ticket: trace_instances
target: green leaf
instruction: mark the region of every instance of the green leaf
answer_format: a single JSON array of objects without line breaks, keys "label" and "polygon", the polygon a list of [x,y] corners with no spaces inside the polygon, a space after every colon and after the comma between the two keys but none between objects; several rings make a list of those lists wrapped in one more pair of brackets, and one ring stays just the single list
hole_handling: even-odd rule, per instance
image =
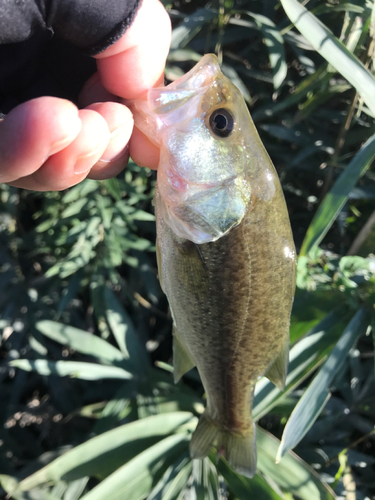
[{"label": "green leaf", "polygon": [[375,4],[374,2],[372,8],[371,12],[371,16],[370,31],[370,36],[373,38],[375,38]]},{"label": "green leaf", "polygon": [[353,54],[312,14],[302,5],[296,0],[281,0],[281,3],[286,13],[291,21],[319,53],[339,72],[355,87],[366,103],[373,115],[375,115],[375,80],[371,74]]},{"label": "green leaf", "polygon": [[67,487],[64,495],[63,500],[78,500],[81,496],[88,483],[89,479],[88,477],[83,477],[85,478],[79,479],[77,480],[69,483]]},{"label": "green leaf", "polygon": [[147,498],[147,500],[176,500],[187,483],[192,470],[192,462],[187,452],[172,465],[167,469],[163,476],[153,489]]},{"label": "green leaf", "polygon": [[327,65],[325,62],[318,70],[311,75],[309,75],[302,80],[296,88],[294,92],[283,99],[279,102],[274,103],[270,102],[268,104],[261,108],[252,112],[252,116],[255,121],[269,117],[270,118],[275,116],[289,107],[300,103],[303,97],[313,92],[317,89],[319,90],[326,87],[329,83],[329,81],[332,77],[332,73],[327,70]]},{"label": "green leaf", "polygon": [[[1,474],[0,477],[0,484],[8,494],[12,495],[15,490],[16,492],[19,482],[19,481],[15,478],[11,476],[3,474]],[[13,497],[15,498],[18,500],[18,497]],[[19,498],[24,498],[20,496]]]},{"label": "green leaf", "polygon": [[325,403],[330,396],[330,388],[333,380],[340,371],[346,360],[346,357],[359,336],[365,333],[368,325],[368,316],[366,311],[363,307],[354,316],[343,333],[340,339],[322,367],[299,401],[291,415],[285,428],[277,457],[278,461],[289,450],[295,447],[301,440],[312,426],[324,407]]},{"label": "green leaf", "polygon": [[137,250],[143,251],[144,250],[150,249],[151,245],[150,241],[144,238],[138,238],[134,240],[133,241],[126,238],[125,243],[127,248]]},{"label": "green leaf", "polygon": [[322,107],[323,104],[334,96],[339,93],[344,93],[352,87],[347,84],[331,84],[328,88],[324,88],[310,96],[306,102],[298,106],[300,110],[295,117],[293,121],[293,124],[307,119],[318,107]]},{"label": "green leaf", "polygon": [[81,182],[75,186],[69,189],[67,193],[64,195],[62,200],[64,204],[68,204],[77,200],[89,194],[97,189],[99,185],[99,182],[94,180],[85,179],[85,180]]},{"label": "green leaf", "polygon": [[344,3],[336,5],[332,4],[328,4],[320,5],[314,9],[314,14],[317,15],[334,12],[340,11],[349,12],[353,12],[361,14],[364,12],[364,8],[362,6],[347,2],[348,3]]},{"label": "green leaf", "polygon": [[135,371],[140,374],[144,374],[149,364],[149,359],[145,347],[141,344],[138,333],[137,333],[129,316],[110,289],[106,287],[104,292],[104,296],[106,305],[106,315],[108,323],[125,358],[129,360],[129,362]]},{"label": "green leaf", "polygon": [[172,382],[172,378],[163,374],[158,370],[154,370],[149,374],[150,378],[153,382],[152,387],[152,393],[147,395],[137,394],[137,407],[139,419],[151,414],[160,413],[168,414],[169,412],[182,411],[189,411],[200,414],[204,411],[204,406],[202,400],[196,392],[190,389],[186,385],[177,386]]},{"label": "green leaf", "polygon": [[209,9],[205,8],[201,8],[192,14],[188,16],[186,16],[179,26],[174,29],[172,33],[171,46],[171,50],[175,49],[184,48],[189,42],[202,28],[206,24],[212,22],[213,19],[217,18],[218,14],[216,10]]},{"label": "green leaf", "polygon": [[104,185],[108,191],[109,194],[117,201],[119,201],[122,197],[122,195],[119,180],[116,178],[112,178],[103,181]]},{"label": "green leaf", "polygon": [[25,493],[21,492],[14,492],[11,497],[7,496],[6,499],[10,498],[13,500],[61,500],[61,496],[56,496],[52,494],[47,491],[40,489],[34,489],[36,490],[32,490]]},{"label": "green leaf", "polygon": [[[304,336],[330,313],[335,312],[335,322],[338,323],[343,316],[342,311],[337,315],[337,309],[342,307],[342,293],[337,290],[309,290],[297,288],[294,300],[291,318],[290,337],[290,344],[293,346],[297,341],[301,340]],[[299,279],[301,271],[307,275],[308,271],[307,266],[301,270],[300,262],[309,258],[305,257],[298,258],[297,281],[302,281]],[[347,325],[343,323],[343,328]]]},{"label": "green leaf", "polygon": [[181,62],[190,61],[199,62],[202,56],[202,55],[198,53],[191,49],[177,49],[175,50],[171,50],[168,56],[168,62]]},{"label": "green leaf", "polygon": [[71,326],[48,320],[43,320],[36,323],[36,327],[42,334],[51,339],[76,351],[86,355],[92,356],[109,363],[114,363],[123,361],[124,357],[120,350],[110,344],[110,343],[95,335]]},{"label": "green leaf", "polygon": [[82,500],[121,500],[127,499],[136,500],[141,500],[149,493],[153,486],[155,481],[155,476],[159,475],[164,472],[173,456],[180,455],[182,451],[187,450],[188,446],[189,436],[185,434],[176,434],[168,437],[144,451],[121,467],[88,493],[82,497]]},{"label": "green leaf", "polygon": [[99,226],[101,225],[102,221],[101,217],[97,216],[96,216],[89,218],[85,231],[86,237],[89,238],[93,236],[97,236],[99,231],[100,231]]},{"label": "green leaf", "polygon": [[209,458],[205,458],[203,461],[203,465],[205,470],[205,483],[207,494],[205,500],[223,500],[221,493],[221,487],[220,483],[217,469]]},{"label": "green leaf", "polygon": [[[253,498],[257,500],[283,500],[271,487],[263,477],[257,474],[251,479],[237,473],[229,466],[225,459],[221,458],[216,465],[217,469],[226,481],[232,493],[240,499]],[[211,455],[210,457],[214,464],[216,461],[216,457]]]},{"label": "green leaf", "polygon": [[149,221],[154,222],[155,220],[155,216],[152,214],[145,211],[139,209],[130,214],[130,218],[133,220],[145,221]]},{"label": "green leaf", "polygon": [[89,476],[105,476],[129,460],[160,439],[176,431],[180,427],[189,422],[196,423],[197,419],[190,412],[178,412],[165,415],[159,415],[150,417],[120,426],[93,438],[67,452],[19,483],[19,490],[26,491],[42,484],[49,482],[55,483],[60,480],[70,481]]},{"label": "green leaf", "polygon": [[274,23],[268,18],[262,15],[253,13],[245,10],[246,14],[255,19],[257,25],[261,31],[264,37],[266,46],[269,53],[269,60],[273,75],[273,80],[275,91],[279,89],[286,78],[287,72],[287,66],[285,58],[284,41],[282,36]]},{"label": "green leaf", "polygon": [[311,142],[311,138],[305,134],[300,132],[302,130],[295,128],[288,128],[284,126],[278,125],[274,125],[264,124],[259,127],[264,130],[269,134],[274,137],[278,139],[292,143],[298,144],[302,146],[309,144]]},{"label": "green leaf", "polygon": [[292,452],[288,452],[278,465],[274,462],[280,442],[277,438],[264,430],[258,427],[257,432],[258,470],[285,490],[295,495],[301,500],[310,500],[314,499],[325,500],[335,500],[336,496],[329,486],[322,482],[317,473],[299,457]]},{"label": "green leaf", "polygon": [[190,487],[191,495],[197,500],[205,500],[209,497],[208,484],[208,476],[209,470],[206,464],[212,465],[206,458],[202,460],[197,459],[192,461],[193,467],[192,472],[192,476],[193,482]]},{"label": "green leaf", "polygon": [[330,313],[317,325],[300,341],[291,349],[289,358],[290,358],[285,390],[281,392],[269,381],[264,377],[257,383],[254,397],[253,416],[256,421],[270,411],[278,402],[281,398],[290,392],[321,364],[324,358],[334,346],[337,339],[336,330],[340,329],[342,316],[340,318],[340,311],[335,310]]},{"label": "green leaf", "polygon": [[97,326],[100,332],[100,336],[106,340],[111,334],[106,318],[106,306],[104,298],[104,294],[106,286],[104,277],[105,271],[103,268],[98,268],[95,273],[92,274],[90,282],[90,297]]},{"label": "green leaf", "polygon": [[63,294],[59,303],[57,310],[57,315],[60,315],[65,309],[68,305],[70,301],[76,297],[81,285],[81,281],[83,277],[83,271],[79,271],[73,275],[70,279],[67,287],[63,290]]},{"label": "green leaf", "polygon": [[245,84],[233,67],[225,64],[222,64],[221,68],[224,75],[231,80],[234,85],[239,89],[242,95],[246,102],[250,103],[251,99],[251,96]]},{"label": "green leaf", "polygon": [[86,204],[88,200],[86,197],[77,200],[73,202],[62,212],[61,217],[66,218],[76,215],[81,212],[81,211]]},{"label": "green leaf", "polygon": [[345,256],[340,259],[339,266],[340,271],[346,276],[349,277],[355,275],[359,271],[361,271],[369,269],[370,261],[362,257],[358,256]]},{"label": "green leaf", "polygon": [[375,135],[372,135],[366,142],[340,175],[331,189],[327,194],[317,211],[308,229],[301,248],[300,256],[306,255],[315,247],[320,243],[334,222],[345,203],[352,189],[368,168],[375,156]]},{"label": "green leaf", "polygon": [[85,380],[98,380],[110,378],[117,379],[130,379],[134,376],[129,372],[120,367],[100,365],[95,363],[91,363],[70,361],[58,361],[54,362],[41,359],[34,360],[20,359],[9,362],[10,365],[27,371],[33,371],[43,376],[57,375],[61,377],[68,376]]},{"label": "green leaf", "polygon": [[96,205],[100,212],[101,218],[102,216],[103,225],[106,230],[110,229],[113,215],[113,206],[111,205],[111,201],[109,197],[108,196],[98,195],[96,198]]},{"label": "green leaf", "polygon": [[52,218],[49,218],[38,225],[35,230],[39,233],[42,233],[46,231],[55,225],[56,221]]}]

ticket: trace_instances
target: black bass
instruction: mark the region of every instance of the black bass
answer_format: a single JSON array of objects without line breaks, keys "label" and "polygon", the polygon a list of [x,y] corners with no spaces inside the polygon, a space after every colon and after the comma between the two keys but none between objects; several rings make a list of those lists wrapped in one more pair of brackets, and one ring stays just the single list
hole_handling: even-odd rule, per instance
[{"label": "black bass", "polygon": [[255,383],[264,374],[280,389],[284,387],[288,361],[289,328],[295,283],[295,250],[285,201],[276,171],[258,135],[240,91],[222,73],[215,55],[205,55],[193,69],[167,87],[150,89],[147,101],[136,101],[132,104],[136,126],[161,148],[155,203],[157,230],[157,255],[160,281],[169,301],[174,323],[173,339],[174,377],[176,382],[194,366],[198,368],[207,397],[207,406],[191,439],[190,450],[192,458],[202,458],[208,455],[213,445],[240,474],[252,477],[256,470],[255,429],[251,413]]}]

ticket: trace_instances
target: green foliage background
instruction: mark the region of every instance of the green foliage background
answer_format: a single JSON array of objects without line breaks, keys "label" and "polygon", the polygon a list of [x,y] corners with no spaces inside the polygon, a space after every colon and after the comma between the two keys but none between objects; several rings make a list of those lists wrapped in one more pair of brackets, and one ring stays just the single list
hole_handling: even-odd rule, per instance
[{"label": "green foliage background", "polygon": [[193,370],[175,387],[171,373],[171,321],[166,300],[158,284],[154,250],[155,228],[152,204],[155,174],[132,163],[119,177],[106,181],[85,181],[64,193],[32,193],[4,185],[0,186],[0,498],[62,500],[279,499],[374,499],[375,432],[374,351],[375,308],[375,172],[372,164],[375,154],[375,1],[309,0],[305,8],[295,0],[221,0],[212,2],[183,0],[167,4],[174,28],[166,76],[170,81],[185,73],[205,52],[217,53],[224,71],[243,93],[265,145],[278,170],[285,193],[299,257],[296,296],[292,317],[290,364],[286,389],[281,394],[266,378],[258,382],[253,413],[257,421],[258,472],[252,481],[233,472],[222,458],[217,460],[214,454],[203,461],[191,461],[188,455],[188,440],[204,407],[203,391],[197,372]]}]

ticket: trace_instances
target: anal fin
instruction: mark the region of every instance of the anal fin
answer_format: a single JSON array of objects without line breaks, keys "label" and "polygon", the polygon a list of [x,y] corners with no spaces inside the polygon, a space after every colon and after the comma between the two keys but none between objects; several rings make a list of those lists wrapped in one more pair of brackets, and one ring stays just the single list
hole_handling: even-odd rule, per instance
[{"label": "anal fin", "polygon": [[173,355],[174,377],[174,382],[176,383],[180,380],[182,376],[195,366],[195,364],[186,348],[182,342],[179,336],[177,329],[174,324],[173,329]]},{"label": "anal fin", "polygon": [[289,357],[289,340],[288,338],[284,345],[282,350],[272,364],[269,366],[264,375],[281,391],[284,390],[287,373]]}]

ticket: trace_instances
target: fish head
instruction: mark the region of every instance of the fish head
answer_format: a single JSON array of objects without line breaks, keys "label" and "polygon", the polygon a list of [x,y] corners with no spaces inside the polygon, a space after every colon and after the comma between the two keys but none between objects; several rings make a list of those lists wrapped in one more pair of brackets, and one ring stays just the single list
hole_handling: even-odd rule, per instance
[{"label": "fish head", "polygon": [[132,107],[136,126],[146,134],[161,150],[157,181],[161,215],[177,235],[199,244],[215,241],[241,222],[250,208],[253,194],[267,201],[272,197],[275,190],[272,171],[257,161],[251,142],[257,134],[242,95],[235,85],[222,73],[216,55],[209,54],[204,56],[196,66],[186,74],[166,87],[149,89],[147,101],[135,101]]}]

